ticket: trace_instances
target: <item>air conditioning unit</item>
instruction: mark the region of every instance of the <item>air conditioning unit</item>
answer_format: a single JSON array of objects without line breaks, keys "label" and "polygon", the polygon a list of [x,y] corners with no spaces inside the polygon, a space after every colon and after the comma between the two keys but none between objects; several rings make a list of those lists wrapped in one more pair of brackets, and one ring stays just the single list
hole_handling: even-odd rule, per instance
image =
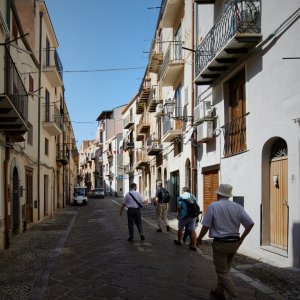
[{"label": "air conditioning unit", "polygon": [[213,108],[210,101],[206,100],[208,101],[201,101],[199,105],[195,107],[194,112],[194,121],[197,122],[195,123],[205,121],[203,120],[208,119],[212,118],[213,114]]},{"label": "air conditioning unit", "polygon": [[157,103],[159,104],[156,106],[156,112],[155,116],[158,117],[162,117],[164,115],[163,106],[161,103]]},{"label": "air conditioning unit", "polygon": [[204,122],[197,126],[197,142],[207,142],[212,139],[213,139],[214,130],[213,127],[213,121],[204,121]]}]

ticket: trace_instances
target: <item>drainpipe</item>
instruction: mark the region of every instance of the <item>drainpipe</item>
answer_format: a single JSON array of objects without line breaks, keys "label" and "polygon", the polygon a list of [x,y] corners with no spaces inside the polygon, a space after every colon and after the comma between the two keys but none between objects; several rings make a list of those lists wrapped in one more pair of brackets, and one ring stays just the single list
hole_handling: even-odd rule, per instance
[{"label": "drainpipe", "polygon": [[41,149],[40,145],[41,139],[41,91],[42,85],[41,87],[41,82],[42,62],[42,55],[43,51],[42,46],[42,29],[43,12],[40,12],[40,16],[39,37],[39,64],[38,85],[39,88],[38,93],[38,144],[37,142],[38,148],[38,159],[37,180],[37,200],[38,218],[38,222],[40,219],[40,169]]},{"label": "drainpipe", "polygon": [[[197,177],[196,159],[197,151],[196,152],[197,147],[195,146],[194,145],[196,141],[196,134],[197,133],[193,132],[193,137],[191,143],[191,192],[197,197],[196,192],[197,194],[197,185],[196,187],[197,180],[196,175]],[[192,110],[194,109],[195,99],[194,101],[195,95],[194,72],[194,65],[195,65],[194,61],[195,57],[195,53],[196,52],[192,51],[192,89],[191,104]],[[195,46],[195,32],[194,28],[195,24],[195,8],[194,10],[196,4],[192,3],[192,41],[193,49]]]},{"label": "drainpipe", "polygon": [[4,194],[5,200],[5,245],[6,249],[8,249],[10,245],[10,215],[9,210],[10,212],[9,199],[9,194],[8,175],[8,166],[10,154],[10,148],[8,143],[9,141],[8,137],[6,137],[5,154],[5,158],[3,166],[4,176],[4,190],[5,196]]},{"label": "drainpipe", "polygon": [[[4,185],[4,189],[5,211],[5,245],[6,249],[8,249],[10,245],[10,211],[9,190],[8,167],[10,156],[9,138],[6,136],[5,141],[6,139],[5,150],[5,157],[3,165]],[[9,56],[7,52],[9,51],[8,49],[9,45],[5,46],[6,48],[7,46],[5,53],[5,87],[6,93],[9,93],[10,89],[9,89],[11,81],[11,78],[9,70]],[[8,29],[10,30],[11,12],[11,2],[12,1],[8,0],[6,2],[7,7],[6,20]],[[9,36],[6,40],[7,41],[9,40]]]}]

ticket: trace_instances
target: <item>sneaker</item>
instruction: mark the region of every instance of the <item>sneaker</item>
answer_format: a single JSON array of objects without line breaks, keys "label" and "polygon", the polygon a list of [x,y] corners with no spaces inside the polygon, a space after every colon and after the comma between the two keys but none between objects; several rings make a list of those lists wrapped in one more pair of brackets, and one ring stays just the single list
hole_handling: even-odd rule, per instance
[{"label": "sneaker", "polygon": [[181,242],[177,241],[179,240],[174,240],[174,243],[177,245],[181,245]]},{"label": "sneaker", "polygon": [[195,247],[191,245],[190,244],[189,249],[196,252],[197,251],[196,247]]},{"label": "sneaker", "polygon": [[144,235],[140,235],[141,241],[145,240],[145,239]]},{"label": "sneaker", "polygon": [[131,242],[132,240],[133,242],[133,238],[128,237],[130,238],[126,239]]},{"label": "sneaker", "polygon": [[166,228],[167,232],[170,232],[170,228],[167,224]]},{"label": "sneaker", "polygon": [[157,232],[162,232],[162,229],[157,229]]},{"label": "sneaker", "polygon": [[211,290],[211,294],[212,298],[210,299],[222,300],[226,300],[225,295],[223,294],[217,293],[213,290]]}]

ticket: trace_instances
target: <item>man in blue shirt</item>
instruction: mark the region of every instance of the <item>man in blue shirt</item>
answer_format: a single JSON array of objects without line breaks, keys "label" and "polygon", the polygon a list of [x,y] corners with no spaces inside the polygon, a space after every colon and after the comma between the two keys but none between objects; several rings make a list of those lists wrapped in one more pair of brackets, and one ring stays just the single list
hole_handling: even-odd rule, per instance
[{"label": "man in blue shirt", "polygon": [[[225,290],[231,299],[240,299],[238,296],[237,290],[230,276],[231,261],[244,239],[249,233],[254,225],[254,222],[241,205],[229,200],[232,195],[232,186],[228,184],[220,184],[217,193],[217,201],[210,204],[208,207],[202,222],[202,227],[197,239],[197,247],[201,244],[202,239],[209,230],[209,237],[213,239],[212,247],[213,249],[213,261],[217,275],[217,288],[210,293],[217,299],[225,299]],[[239,230],[241,223],[245,229],[242,235],[240,236]]]}]

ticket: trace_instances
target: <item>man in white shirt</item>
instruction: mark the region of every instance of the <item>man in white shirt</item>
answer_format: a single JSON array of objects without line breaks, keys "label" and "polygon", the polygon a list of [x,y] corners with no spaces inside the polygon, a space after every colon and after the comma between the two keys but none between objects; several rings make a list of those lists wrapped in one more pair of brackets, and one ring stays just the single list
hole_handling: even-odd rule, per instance
[{"label": "man in white shirt", "polygon": [[130,192],[126,193],[120,210],[120,216],[122,216],[123,208],[127,207],[128,228],[129,232],[129,236],[128,241],[133,241],[134,228],[134,224],[136,225],[140,236],[141,241],[145,240],[145,238],[143,234],[142,222],[141,217],[141,210],[142,204],[144,200],[141,194],[137,191],[136,192],[137,187],[136,183],[131,183],[130,188]]},{"label": "man in white shirt", "polygon": [[[217,299],[225,299],[224,291],[226,291],[230,299],[238,299],[237,290],[230,276],[230,270],[232,258],[245,238],[249,233],[254,225],[253,220],[245,211],[241,205],[229,200],[232,195],[232,186],[228,184],[220,184],[217,193],[218,200],[209,205],[202,222],[202,227],[197,239],[197,247],[201,244],[202,239],[209,230],[209,237],[213,239],[212,247],[213,249],[213,261],[217,275],[217,288],[210,293]],[[240,238],[239,229],[241,223],[245,229]]]}]

